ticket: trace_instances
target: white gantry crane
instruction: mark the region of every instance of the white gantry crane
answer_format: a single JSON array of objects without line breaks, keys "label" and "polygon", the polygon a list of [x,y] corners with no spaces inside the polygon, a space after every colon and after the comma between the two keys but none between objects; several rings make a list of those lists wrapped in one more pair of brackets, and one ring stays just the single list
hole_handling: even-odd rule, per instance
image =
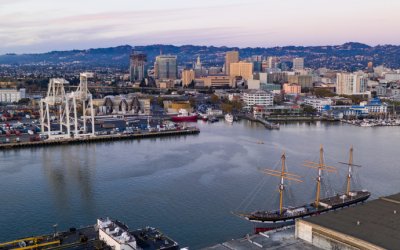
[{"label": "white gantry crane", "polygon": [[[50,79],[47,96],[40,101],[40,120],[42,133],[47,133],[49,139],[59,139],[75,137],[95,136],[95,132],[94,111],[92,95],[88,90],[88,79],[93,77],[93,73],[80,73],[80,84],[75,92],[65,93],[64,84],[69,83],[64,79],[57,78],[55,79]],[[53,130],[52,121],[58,119],[59,130]],[[91,126],[91,130],[88,132],[88,122]],[[51,113],[56,114],[51,116]]]}]

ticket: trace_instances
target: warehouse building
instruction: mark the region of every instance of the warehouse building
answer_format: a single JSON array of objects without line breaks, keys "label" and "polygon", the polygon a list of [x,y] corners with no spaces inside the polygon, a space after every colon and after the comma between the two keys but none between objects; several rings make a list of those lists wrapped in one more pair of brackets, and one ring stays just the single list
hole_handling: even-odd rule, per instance
[{"label": "warehouse building", "polygon": [[400,249],[400,193],[398,194],[384,197],[356,206],[324,214],[317,216],[299,220],[296,223],[296,229],[295,233],[296,237],[310,243],[316,247],[323,249],[349,250],[360,249]]}]

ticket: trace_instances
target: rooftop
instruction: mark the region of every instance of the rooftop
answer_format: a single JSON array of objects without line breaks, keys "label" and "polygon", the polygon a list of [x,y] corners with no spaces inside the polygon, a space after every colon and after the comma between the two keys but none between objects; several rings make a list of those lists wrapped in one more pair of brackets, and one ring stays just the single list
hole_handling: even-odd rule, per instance
[{"label": "rooftop", "polygon": [[387,249],[393,249],[393,246],[400,246],[400,193],[390,196],[384,197],[353,207],[304,219],[306,221],[340,233],[348,235]]},{"label": "rooftop", "polygon": [[249,235],[243,238],[239,239],[234,239],[220,244],[205,248],[204,250],[223,250],[238,249],[245,250],[250,249],[268,249],[291,250],[299,249],[310,250],[319,249],[304,241],[300,239],[296,239],[294,235],[295,230],[293,226],[292,227],[280,229],[264,233]]},{"label": "rooftop", "polygon": [[124,224],[120,222],[117,220],[113,221],[107,218],[105,219],[98,219],[98,223],[97,224],[100,230],[103,230],[106,234],[114,239],[114,240],[120,244],[129,244],[134,243],[135,245],[135,239],[128,231],[128,227]]},{"label": "rooftop", "polygon": [[158,249],[169,250],[178,250],[180,249],[178,243],[173,240],[158,230],[154,228],[150,227],[146,227],[146,228],[133,231],[129,233],[134,236],[136,238],[137,244],[141,249],[146,250],[154,250]]}]

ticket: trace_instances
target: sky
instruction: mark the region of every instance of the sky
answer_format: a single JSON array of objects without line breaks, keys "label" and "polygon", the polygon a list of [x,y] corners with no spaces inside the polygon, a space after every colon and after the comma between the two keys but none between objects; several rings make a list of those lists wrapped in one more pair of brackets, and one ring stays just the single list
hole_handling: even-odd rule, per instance
[{"label": "sky", "polygon": [[400,44],[399,26],[400,22],[400,0],[226,0],[67,0],[0,0],[0,54],[11,53],[36,53],[57,50],[83,49],[115,46],[128,44],[133,45],[168,44],[181,45],[185,44],[248,47],[267,47],[293,45],[336,45],[351,41],[365,43],[370,45],[385,44]]}]

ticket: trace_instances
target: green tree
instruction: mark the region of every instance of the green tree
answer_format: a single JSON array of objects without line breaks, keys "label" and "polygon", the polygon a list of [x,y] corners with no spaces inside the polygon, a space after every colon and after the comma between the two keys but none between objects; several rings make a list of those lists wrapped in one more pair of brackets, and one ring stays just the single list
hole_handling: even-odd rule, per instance
[{"label": "green tree", "polygon": [[162,107],[164,107],[164,97],[163,99],[160,95],[158,98],[157,96],[157,104]]},{"label": "green tree", "polygon": [[194,97],[190,97],[189,100],[189,104],[190,102],[191,107],[196,107],[196,99]]},{"label": "green tree", "polygon": [[28,98],[24,98],[20,99],[17,103],[17,104],[22,105],[26,105],[30,104],[30,99]]},{"label": "green tree", "polygon": [[210,96],[210,101],[214,104],[218,103],[220,99],[219,98],[217,95],[213,94]]},{"label": "green tree", "polygon": [[237,112],[242,110],[243,106],[243,102],[239,101],[232,101],[231,103],[233,107],[234,110],[237,111]]},{"label": "green tree", "polygon": [[306,114],[314,114],[318,111],[316,109],[309,105],[302,105],[303,109],[303,112]]},{"label": "green tree", "polygon": [[233,109],[233,105],[229,103],[223,103],[221,106],[222,111],[225,113],[232,113]]},{"label": "green tree", "polygon": [[319,97],[317,98],[332,97],[337,95],[335,94],[328,89],[322,88],[316,88],[314,92],[315,96]]}]

